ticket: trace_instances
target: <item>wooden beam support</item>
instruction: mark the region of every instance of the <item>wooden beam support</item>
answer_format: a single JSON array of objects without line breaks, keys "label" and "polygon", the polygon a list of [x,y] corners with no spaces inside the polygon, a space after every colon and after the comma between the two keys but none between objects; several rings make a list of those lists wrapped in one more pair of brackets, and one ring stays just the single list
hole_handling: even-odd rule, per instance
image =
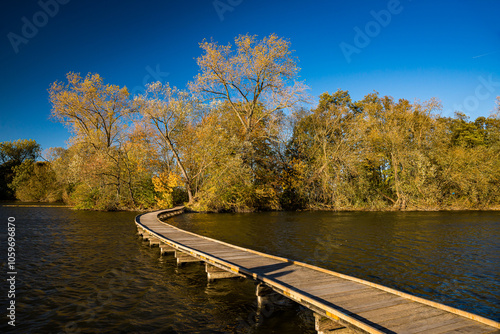
[{"label": "wooden beam support", "polygon": [[197,258],[191,256],[185,253],[184,253],[177,250],[175,252],[175,256],[177,260],[177,264],[178,266],[182,266],[184,263],[199,262],[203,262],[203,261]]},{"label": "wooden beam support", "polygon": [[217,279],[234,278],[239,277],[241,276],[237,274],[217,267],[212,265],[208,263],[205,263],[205,269],[207,274],[207,278],[209,282],[213,281]]},{"label": "wooden beam support", "polygon": [[161,255],[174,254],[175,254],[176,249],[168,245],[164,244],[160,244],[159,247],[160,247],[160,251]]},{"label": "wooden beam support", "polygon": [[149,239],[150,248],[151,247],[159,246],[160,244],[160,239],[156,238],[158,237],[151,236]]},{"label": "wooden beam support", "polygon": [[256,293],[258,305],[258,309],[263,309],[267,306],[273,306],[287,307],[293,305],[294,303],[292,300],[276,292],[265,284],[261,282],[257,284]]},{"label": "wooden beam support", "polygon": [[314,313],[315,323],[315,330],[316,330],[318,334],[329,334],[354,333],[345,327],[334,321],[328,318],[323,316],[316,313]]}]

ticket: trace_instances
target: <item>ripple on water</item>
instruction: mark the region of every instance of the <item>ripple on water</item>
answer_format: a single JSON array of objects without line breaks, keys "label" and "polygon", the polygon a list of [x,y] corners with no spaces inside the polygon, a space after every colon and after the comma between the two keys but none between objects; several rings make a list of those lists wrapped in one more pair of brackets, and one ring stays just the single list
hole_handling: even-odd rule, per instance
[{"label": "ripple on water", "polygon": [[[135,235],[134,212],[82,212],[61,208],[43,208],[0,208],[4,216],[16,216],[18,281],[16,333],[84,333],[107,332],[166,333],[234,333],[238,327],[255,317],[255,286],[250,280],[229,280],[207,284],[203,266],[192,264],[178,269],[172,257],[160,257],[158,249],[151,249]],[[497,259],[500,214],[492,213],[309,213],[269,213],[214,215],[185,215],[174,218],[173,223],[198,233],[250,248],[307,262],[386,285],[489,317],[498,319],[500,293],[498,279],[499,265]],[[293,309],[280,312],[279,316],[267,318],[260,326],[254,328],[255,333],[314,333],[308,313]],[[1,324],[0,332],[9,332],[11,328]],[[2,262],[6,263],[5,252],[2,248]],[[4,308],[6,301],[2,298],[0,306]]]}]

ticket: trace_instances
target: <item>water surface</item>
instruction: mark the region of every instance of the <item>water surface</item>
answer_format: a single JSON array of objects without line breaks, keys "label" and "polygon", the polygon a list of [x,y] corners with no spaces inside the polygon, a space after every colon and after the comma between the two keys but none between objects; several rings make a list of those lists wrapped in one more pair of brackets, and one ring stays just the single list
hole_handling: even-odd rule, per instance
[{"label": "water surface", "polygon": [[3,221],[0,232],[1,248],[0,259],[3,271],[1,288],[0,309],[7,310],[6,261],[7,217],[16,217],[16,328],[9,326],[5,311],[1,311],[0,333],[233,333],[237,332],[266,333],[314,333],[310,315],[305,310],[297,308],[276,310],[275,317],[256,318],[255,283],[245,279],[222,280],[208,284],[203,265],[194,263],[178,269],[173,256],[160,257],[158,248],[151,248],[136,235],[133,212],[98,212],[76,211],[67,208],[41,207],[0,207],[0,216]]},{"label": "water surface", "polygon": [[[0,259],[4,269],[6,261],[6,236],[7,216],[16,217],[16,328],[9,327],[3,310],[0,333],[231,333],[240,332],[263,333],[314,333],[310,313],[299,307],[274,310],[271,314],[255,318],[255,286],[250,280],[238,279],[207,283],[203,265],[191,264],[177,269],[173,257],[160,257],[158,248],[151,249],[135,233],[134,212],[86,212],[54,207],[0,207],[2,221]],[[171,219],[171,224],[242,246],[310,263],[382,284],[498,320],[499,301],[498,262],[500,214],[492,212],[411,213],[303,213],[209,214],[188,214]],[[7,299],[3,295],[0,307],[5,311]],[[6,281],[2,278],[2,294],[7,291]]]}]

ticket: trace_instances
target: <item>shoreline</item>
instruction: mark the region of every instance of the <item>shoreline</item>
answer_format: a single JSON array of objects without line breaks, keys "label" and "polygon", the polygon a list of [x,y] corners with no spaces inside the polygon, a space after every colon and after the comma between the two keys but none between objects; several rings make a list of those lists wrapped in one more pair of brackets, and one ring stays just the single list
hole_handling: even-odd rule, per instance
[{"label": "shoreline", "polygon": [[[337,209],[333,208],[313,208],[297,210],[270,210],[236,211],[219,212],[213,211],[199,211],[186,206],[186,212],[189,213],[246,213],[269,212],[339,212],[421,212],[442,212],[475,211],[482,212],[491,211],[495,212],[500,211],[500,206],[496,206],[480,208],[454,207],[444,208],[414,208],[402,210],[394,208],[341,208]],[[40,207],[63,208],[68,208],[73,210],[90,211],[117,212],[148,212],[152,210],[164,210],[167,208],[150,208],[146,209],[130,208],[122,208],[115,210],[104,210],[82,209],[77,209],[73,206],[64,204],[51,204],[50,202],[37,204],[26,202],[22,202],[16,205],[13,201],[9,201],[4,204],[0,202],[0,207],[31,207],[36,208]]]}]

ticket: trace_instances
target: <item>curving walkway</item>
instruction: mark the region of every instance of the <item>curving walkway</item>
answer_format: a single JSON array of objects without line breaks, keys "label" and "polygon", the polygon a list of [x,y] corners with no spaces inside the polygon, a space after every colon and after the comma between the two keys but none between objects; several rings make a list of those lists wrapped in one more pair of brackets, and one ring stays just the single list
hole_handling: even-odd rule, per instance
[{"label": "curving walkway", "polygon": [[158,244],[164,253],[175,253],[178,263],[202,261],[207,263],[208,278],[213,279],[240,276],[250,278],[260,283],[257,289],[259,303],[263,302],[272,290],[310,309],[315,313],[317,330],[322,333],[334,328],[345,326],[360,332],[373,333],[426,333],[433,334],[456,333],[500,333],[500,323],[463,311],[366,281],[307,264],[246,249],[179,229],[159,220],[183,213],[183,206],[172,209],[153,212],[137,216],[135,220],[139,231],[153,245]]}]

